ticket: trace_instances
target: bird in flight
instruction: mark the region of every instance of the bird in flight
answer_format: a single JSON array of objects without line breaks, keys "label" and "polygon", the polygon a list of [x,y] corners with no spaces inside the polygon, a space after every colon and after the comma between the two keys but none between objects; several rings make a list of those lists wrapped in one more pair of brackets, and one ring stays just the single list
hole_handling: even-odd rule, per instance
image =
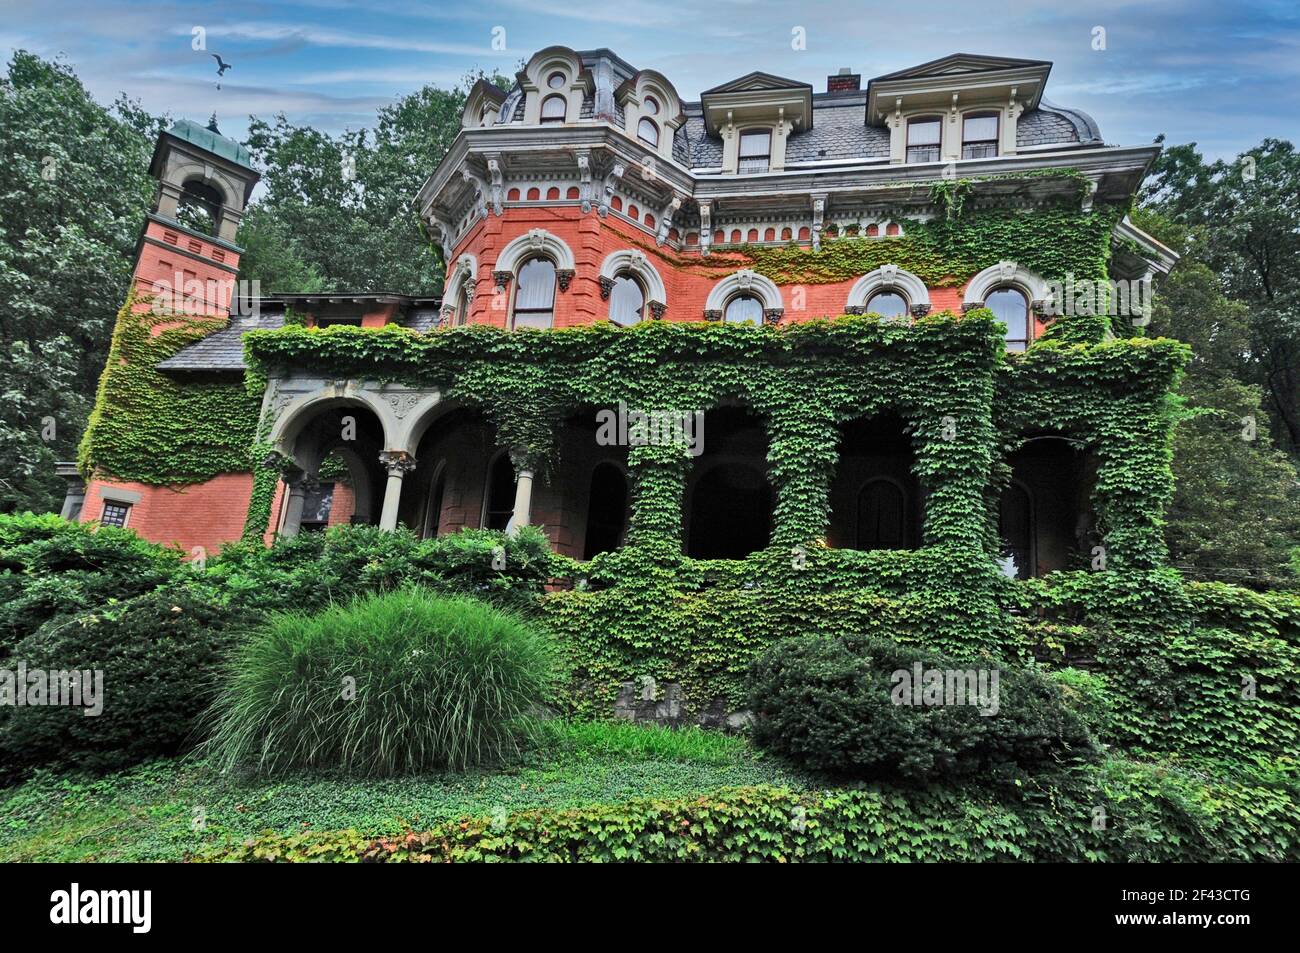
[{"label": "bird in flight", "polygon": [[231,68],[231,64],[226,63],[220,56],[219,54],[211,53],[210,55],[218,62],[218,81],[217,88],[220,89],[220,80],[226,71]]}]

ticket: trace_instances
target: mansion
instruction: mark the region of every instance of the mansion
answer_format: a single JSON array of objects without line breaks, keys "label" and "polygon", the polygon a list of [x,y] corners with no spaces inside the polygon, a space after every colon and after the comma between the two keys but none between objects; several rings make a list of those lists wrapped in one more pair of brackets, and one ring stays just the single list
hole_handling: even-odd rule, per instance
[{"label": "mansion", "polygon": [[[195,553],[247,538],[271,539],[350,522],[437,536],[468,528],[541,527],[556,552],[585,561],[656,531],[691,559],[740,559],[779,543],[864,551],[979,546],[1007,574],[1023,577],[1085,565],[1101,547],[1147,563],[1160,513],[1138,512],[1126,483],[1134,444],[1162,438],[1154,432],[1123,433],[1052,398],[1068,375],[1050,361],[1106,356],[1132,338],[1133,368],[1145,359],[1143,314],[1076,314],[1058,290],[1068,281],[1145,282],[1172,267],[1175,255],[1128,222],[1125,212],[1159,147],[1108,145],[1092,117],[1047,99],[1050,62],[959,54],[863,81],[846,68],[817,85],[756,71],[687,98],[665,74],[631,65],[610,51],[552,47],[533,54],[508,90],[480,80],[467,94],[459,135],[413,200],[413,212],[445,260],[445,288],[438,299],[388,292],[268,295],[232,315],[239,223],[258,176],[248,151],[209,126],[183,121],[160,136],[152,167],[160,191],[140,241],[134,282],[81,459],[85,490],[65,511]],[[699,432],[679,463],[649,462],[622,427],[601,431],[609,409],[681,411]],[[113,381],[132,365],[187,418],[162,424]],[[209,453],[215,419],[203,396],[248,409],[237,454]],[[1116,374],[1111,399],[1149,408],[1164,399],[1171,374],[1146,379]],[[652,468],[674,467],[666,498],[681,522],[666,530],[648,516]],[[779,406],[772,397],[783,374],[819,402],[834,384],[843,404]],[[130,441],[168,446],[175,476],[135,465]],[[184,308],[159,309],[160,286],[200,288]],[[820,441],[835,450],[799,464],[784,451]],[[527,389],[542,377],[564,392],[553,400]],[[935,363],[935,383],[919,387],[929,347]],[[359,365],[340,342],[373,356],[373,367]],[[162,357],[152,346],[177,339]]]}]

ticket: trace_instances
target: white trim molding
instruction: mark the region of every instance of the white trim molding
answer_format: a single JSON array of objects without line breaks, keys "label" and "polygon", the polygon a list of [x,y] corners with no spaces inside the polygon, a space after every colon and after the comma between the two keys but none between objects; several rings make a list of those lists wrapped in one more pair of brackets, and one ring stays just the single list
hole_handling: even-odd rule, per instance
[{"label": "white trim molding", "polygon": [[882,291],[894,291],[901,294],[906,298],[909,310],[915,315],[923,316],[929,312],[930,302],[927,289],[923,281],[913,274],[893,264],[886,264],[859,278],[850,290],[845,309],[848,314],[865,314],[867,303],[873,295]]},{"label": "white trim molding", "polygon": [[780,290],[771,280],[749,269],[742,269],[719,280],[710,291],[705,306],[705,320],[721,320],[728,300],[739,294],[751,294],[757,296],[762,302],[766,320],[773,321],[779,319],[783,313],[784,308]]},{"label": "white trim molding", "polygon": [[1051,287],[1045,280],[1012,261],[1004,260],[976,274],[967,285],[963,301],[963,311],[982,307],[987,296],[998,288],[1006,286],[1015,287],[1027,296],[1032,311],[1041,313],[1050,309],[1053,302]]},{"label": "white trim molding", "polygon": [[455,266],[447,273],[443,295],[443,302],[439,316],[446,322],[454,313],[461,290],[468,283],[468,298],[471,308],[476,291],[476,284],[478,273],[478,264],[476,256],[470,253],[463,253],[456,261]]},{"label": "white trim molding", "polygon": [[666,289],[661,277],[653,265],[643,253],[633,250],[618,250],[605,257],[599,272],[603,296],[607,281],[612,286],[612,281],[621,274],[630,273],[641,281],[646,291],[647,307],[655,304],[666,305]]},{"label": "white trim molding", "polygon": [[553,262],[557,270],[573,272],[576,268],[575,258],[568,245],[557,236],[541,228],[534,228],[510,241],[498,254],[493,271],[495,276],[507,273],[513,277],[521,263],[536,256],[547,257]]}]

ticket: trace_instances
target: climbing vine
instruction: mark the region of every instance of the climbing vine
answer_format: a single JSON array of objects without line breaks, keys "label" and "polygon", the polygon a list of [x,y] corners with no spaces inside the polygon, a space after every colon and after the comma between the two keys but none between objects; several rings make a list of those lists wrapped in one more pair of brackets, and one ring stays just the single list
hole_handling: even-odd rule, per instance
[{"label": "climbing vine", "polygon": [[98,468],[116,478],[157,485],[195,483],[229,472],[249,471],[251,451],[262,394],[254,394],[239,380],[171,377],[155,366],[190,344],[226,326],[228,319],[175,315],[154,310],[136,311],[141,300],[133,292],[119,311],[108,357],[93,410],[79,452],[79,467],[87,475]]}]

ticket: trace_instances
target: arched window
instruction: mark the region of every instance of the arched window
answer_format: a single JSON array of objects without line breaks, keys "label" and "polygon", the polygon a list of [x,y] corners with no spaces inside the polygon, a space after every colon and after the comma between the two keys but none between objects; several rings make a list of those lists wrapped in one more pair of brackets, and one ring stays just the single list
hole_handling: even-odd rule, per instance
[{"label": "arched window", "polygon": [[744,323],[763,324],[763,303],[758,297],[748,294],[739,294],[729,300],[724,311],[724,321],[731,323]]},{"label": "arched window", "polygon": [[891,290],[882,290],[872,295],[867,302],[866,312],[893,318],[906,316],[908,312],[908,303],[906,298],[899,292]]},{"label": "arched window", "polygon": [[628,494],[626,479],[618,467],[611,463],[603,462],[594,467],[591,480],[584,552],[584,559],[590,559],[600,553],[614,550],[622,544],[626,525]]},{"label": "arched window", "polygon": [[766,129],[742,131],[739,142],[738,173],[757,173],[770,171],[771,131]]},{"label": "arched window", "polygon": [[436,466],[430,489],[426,511],[424,525],[423,538],[429,538],[437,537],[440,528],[446,481],[446,466],[445,461],[440,461]]},{"label": "arched window", "polygon": [[457,293],[453,318],[453,324],[457,326],[466,324],[468,320],[471,301],[469,291],[469,281],[463,281]]},{"label": "arched window", "polygon": [[621,274],[615,278],[610,295],[610,320],[617,325],[625,327],[638,323],[644,317],[645,295],[643,287],[637,279],[627,274]]},{"label": "arched window", "polygon": [[652,96],[645,96],[643,103],[644,112],[650,115],[658,115],[660,111],[660,106],[658,100]]},{"label": "arched window", "polygon": [[983,304],[1007,327],[1005,340],[1007,351],[1024,351],[1032,337],[1032,327],[1029,315],[1028,301],[1023,293],[1015,288],[1004,287],[995,290],[988,295]]},{"label": "arched window", "polygon": [[485,489],[484,512],[482,526],[487,529],[505,530],[513,513],[516,475],[508,453],[503,451],[496,456],[489,465]]},{"label": "arched window", "polygon": [[657,147],[659,142],[659,130],[657,124],[652,120],[648,118],[642,118],[638,125],[638,138],[645,143],[653,147]]},{"label": "arched window", "polygon": [[942,126],[941,120],[937,117],[923,117],[909,120],[907,125],[906,162],[934,162],[940,159]]},{"label": "arched window", "polygon": [[859,493],[858,510],[857,548],[861,550],[902,549],[907,547],[906,532],[906,501],[903,491],[890,480],[874,479],[866,483]]},{"label": "arched window", "polygon": [[178,205],[176,217],[181,224],[206,235],[216,236],[222,208],[222,197],[220,191],[205,183],[191,180],[184,185]]},{"label": "arched window", "polygon": [[553,322],[556,281],[556,270],[553,262],[543,258],[535,258],[528,261],[519,269],[515,297],[513,317],[514,328],[550,328]]},{"label": "arched window", "polygon": [[962,159],[976,159],[998,156],[999,115],[995,113],[984,113],[964,116],[963,121]]},{"label": "arched window", "polygon": [[1009,578],[1028,579],[1034,572],[1033,551],[1032,503],[1028,491],[1018,483],[1012,482],[1002,493],[999,506],[999,534],[1002,541],[1001,563],[1003,571]]},{"label": "arched window", "polygon": [[540,119],[542,123],[562,123],[566,120],[567,104],[566,98],[562,95],[549,95],[542,102]]}]

